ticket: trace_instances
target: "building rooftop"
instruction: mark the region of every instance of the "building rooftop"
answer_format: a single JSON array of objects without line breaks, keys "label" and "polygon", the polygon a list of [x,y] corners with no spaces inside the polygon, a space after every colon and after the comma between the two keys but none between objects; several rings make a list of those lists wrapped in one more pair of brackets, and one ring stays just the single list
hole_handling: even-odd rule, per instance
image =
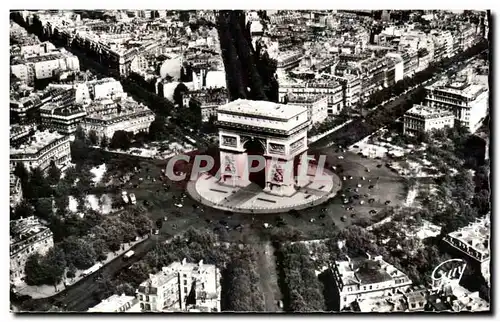
[{"label": "building rooftop", "polygon": [[196,286],[196,299],[209,299],[218,298],[219,294],[217,269],[215,265],[203,264],[203,260],[198,263],[187,263],[185,259],[181,262],[175,262],[167,267],[163,267],[161,272],[155,274],[151,274],[148,280],[140,284],[139,289],[140,292],[148,294],[155,294],[158,288],[174,279],[178,279],[179,274],[186,273],[190,274],[195,280]]},{"label": "building rooftop", "polygon": [[489,215],[456,231],[448,234],[449,237],[456,239],[460,241],[479,252],[484,254],[485,253],[489,255],[490,223],[490,219]]},{"label": "building rooftop", "polygon": [[102,300],[99,304],[89,309],[88,308],[88,312],[117,312],[121,308],[128,303],[135,302],[135,296],[128,296],[124,294],[120,295],[114,294],[106,299]]},{"label": "building rooftop", "polygon": [[227,104],[221,106],[218,110],[219,113],[229,112],[230,113],[237,113],[250,116],[266,116],[284,120],[288,120],[302,113],[306,113],[307,111],[306,107],[299,106],[279,104],[273,102],[263,101],[258,101],[238,99]]},{"label": "building rooftop", "polygon": [[53,142],[64,137],[64,136],[56,132],[52,132],[48,130],[43,131],[39,131],[30,137],[30,141],[26,144],[21,145],[19,148],[10,148],[10,155],[23,154],[34,154],[36,153]]},{"label": "building rooftop", "polygon": [[338,261],[336,264],[342,279],[344,285],[363,285],[386,282],[398,277],[405,277],[406,275],[391,265],[386,262],[379,256],[372,258],[356,258],[345,261]]},{"label": "building rooftop", "polygon": [[288,104],[302,104],[300,103],[307,104],[311,104],[319,101],[324,98],[326,97],[322,95],[310,95],[290,94],[292,95],[288,95]]},{"label": "building rooftop", "polygon": [[453,116],[453,112],[437,108],[427,106],[419,105],[414,105],[411,109],[406,112],[405,115],[411,116],[415,116],[427,119],[438,118],[448,116]]},{"label": "building rooftop", "polygon": [[473,83],[468,79],[464,77],[454,79],[450,80],[445,79],[437,82],[429,87],[431,89],[438,90],[452,94],[458,95],[472,99],[474,99],[488,89],[484,85]]},{"label": "building rooftop", "polygon": [[23,218],[19,219],[10,221],[10,242],[11,252],[15,252],[18,248],[23,246],[16,245],[19,243],[26,240],[31,237],[43,231],[51,230],[40,223],[40,221],[36,217],[32,216],[33,217]]}]

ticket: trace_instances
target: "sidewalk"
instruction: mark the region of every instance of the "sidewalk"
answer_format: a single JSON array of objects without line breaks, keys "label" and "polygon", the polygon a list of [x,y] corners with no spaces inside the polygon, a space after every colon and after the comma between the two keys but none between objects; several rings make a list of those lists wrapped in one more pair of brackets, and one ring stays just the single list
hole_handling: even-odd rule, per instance
[{"label": "sidewalk", "polygon": [[335,127],[334,128],[320,134],[308,138],[308,144],[314,143],[315,142],[320,139],[340,129],[348,124],[352,122],[352,120],[349,120]]},{"label": "sidewalk", "polygon": [[[86,278],[82,274],[84,270],[76,270],[74,278],[69,278],[63,277],[63,281],[55,287],[52,285],[48,285],[32,286],[28,285],[23,282],[16,284],[16,287],[18,294],[31,296],[34,299],[38,299],[50,297],[59,293],[63,291],[65,288],[74,284],[83,278]],[[130,249],[147,238],[147,236],[136,241],[129,243],[122,244],[122,249],[117,252],[112,252],[108,253],[106,260],[99,262],[103,264],[103,267],[110,262],[122,255]]]}]

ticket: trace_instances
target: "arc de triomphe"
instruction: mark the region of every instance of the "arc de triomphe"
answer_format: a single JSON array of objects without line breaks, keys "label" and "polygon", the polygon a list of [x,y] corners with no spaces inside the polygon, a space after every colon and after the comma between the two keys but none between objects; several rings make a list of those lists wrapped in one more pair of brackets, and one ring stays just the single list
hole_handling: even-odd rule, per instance
[{"label": "arc de triomphe", "polygon": [[307,153],[307,129],[310,124],[306,107],[278,104],[272,102],[244,100],[239,99],[217,108],[217,123],[219,130],[220,166],[220,183],[236,187],[246,187],[250,182],[248,170],[249,146],[257,147],[266,160],[265,169],[265,192],[282,196],[289,196],[295,194],[297,186],[305,186],[308,182],[307,176],[296,176],[297,160],[303,160]]}]

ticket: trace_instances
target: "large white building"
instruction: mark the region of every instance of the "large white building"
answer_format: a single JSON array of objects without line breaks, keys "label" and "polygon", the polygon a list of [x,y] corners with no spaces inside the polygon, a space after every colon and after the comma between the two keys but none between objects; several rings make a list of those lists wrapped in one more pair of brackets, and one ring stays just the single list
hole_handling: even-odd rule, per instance
[{"label": "large white building", "polygon": [[69,136],[65,136],[58,133],[46,130],[37,132],[29,138],[29,141],[17,147],[11,147],[10,152],[10,161],[11,167],[15,168],[17,163],[23,163],[26,169],[30,170],[39,167],[43,170],[47,169],[53,160],[58,167],[71,162],[70,140]]},{"label": "large white building", "polygon": [[344,90],[342,84],[338,81],[334,80],[320,81],[315,80],[299,84],[292,84],[280,85],[279,90],[279,98],[282,103],[284,100],[285,96],[296,95],[316,97],[318,95],[323,95],[327,97],[328,104],[327,115],[336,115],[344,108]]},{"label": "large white building", "polygon": [[487,87],[483,85],[471,82],[471,76],[462,75],[448,81],[440,81],[426,88],[426,92],[425,105],[448,110],[453,112],[456,120],[469,129],[470,132],[474,132],[480,127],[482,122],[488,113],[489,107],[489,91]]},{"label": "large white building", "polygon": [[335,282],[335,287],[339,296],[339,309],[342,310],[350,307],[354,302],[381,296],[390,296],[399,291],[403,291],[408,287],[412,285],[412,282],[407,275],[390,264],[384,261],[380,255],[373,258],[368,254],[368,258],[355,258],[344,261],[336,261],[332,267],[332,271]]},{"label": "large white building", "polygon": [[46,227],[41,224],[38,219],[33,216],[31,217],[18,219],[10,222],[10,277],[12,283],[20,282],[24,275],[24,270],[27,259],[33,254],[37,253],[44,254],[54,245],[53,240],[53,235],[49,228]]},{"label": "large white building", "polygon": [[77,57],[63,49],[58,50],[60,51],[50,51],[50,52],[33,55],[24,55],[21,57],[16,57],[11,63],[11,74],[27,83],[31,83],[36,79],[47,79],[56,76],[58,73],[66,71],[79,71],[80,67],[78,57]]},{"label": "large white building", "polygon": [[181,262],[174,262],[170,266],[162,268],[162,271],[154,275],[150,275],[149,279],[139,285],[138,296],[141,310],[144,312],[173,312],[178,311],[201,312],[220,312],[220,293],[221,289],[220,282],[221,277],[219,269],[214,265],[204,264],[202,260],[198,263],[187,263],[185,259]]},{"label": "large white building", "polygon": [[442,129],[446,127],[454,127],[454,116],[452,112],[448,110],[432,108],[433,107],[419,105],[415,105],[404,114],[404,134],[416,135],[420,133],[424,133],[436,129]]},{"label": "large white building", "polygon": [[120,295],[114,294],[108,298],[103,300],[95,306],[87,310],[87,312],[92,313],[125,313],[123,312],[132,313],[136,313],[141,312],[139,302],[136,297],[132,296],[128,296],[124,294]]},{"label": "large white building", "polygon": [[151,124],[155,120],[155,115],[149,108],[130,99],[124,98],[114,101],[109,99],[93,102],[93,106],[87,108],[87,115],[81,123],[82,128],[87,132],[94,131],[100,136],[112,137],[116,131],[125,131],[134,133],[143,132],[148,132]]},{"label": "large white building", "polygon": [[313,96],[307,95],[290,95],[286,98],[288,99],[287,105],[295,105],[307,107],[308,113],[308,118],[311,122],[311,126],[316,123],[320,123],[324,121],[328,116],[328,104],[327,97],[322,95],[317,95]]}]

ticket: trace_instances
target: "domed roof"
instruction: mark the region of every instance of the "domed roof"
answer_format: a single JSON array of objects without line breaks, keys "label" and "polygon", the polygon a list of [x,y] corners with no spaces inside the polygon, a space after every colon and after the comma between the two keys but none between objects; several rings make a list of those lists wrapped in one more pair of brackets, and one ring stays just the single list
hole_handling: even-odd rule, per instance
[{"label": "domed roof", "polygon": [[160,68],[160,74],[161,78],[165,78],[168,74],[169,75],[175,79],[179,79],[181,74],[182,61],[183,60],[179,57],[171,59],[168,59],[164,61]]}]

